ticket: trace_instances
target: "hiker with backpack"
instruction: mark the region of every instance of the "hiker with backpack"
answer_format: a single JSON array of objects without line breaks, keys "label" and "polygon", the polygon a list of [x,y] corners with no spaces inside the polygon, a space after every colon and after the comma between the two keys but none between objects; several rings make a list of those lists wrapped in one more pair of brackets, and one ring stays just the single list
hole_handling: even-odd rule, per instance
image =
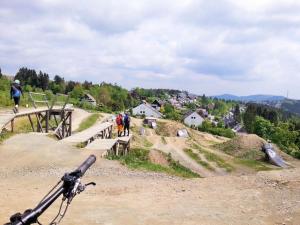
[{"label": "hiker with backpack", "polygon": [[127,136],[129,136],[130,130],[129,131],[130,125],[130,117],[128,113],[128,112],[125,113],[124,122],[124,137],[126,133],[126,129],[127,131]]},{"label": "hiker with backpack", "polygon": [[119,114],[116,119],[116,121],[118,132],[118,137],[120,137],[123,131],[123,124],[124,126],[123,121],[122,114]]},{"label": "hiker with backpack", "polygon": [[23,96],[23,93],[22,88],[20,84],[20,81],[18,80],[16,80],[12,83],[10,92],[11,96],[11,99],[14,99],[15,106],[13,110],[15,112],[13,113],[18,113],[19,104],[21,95]]}]

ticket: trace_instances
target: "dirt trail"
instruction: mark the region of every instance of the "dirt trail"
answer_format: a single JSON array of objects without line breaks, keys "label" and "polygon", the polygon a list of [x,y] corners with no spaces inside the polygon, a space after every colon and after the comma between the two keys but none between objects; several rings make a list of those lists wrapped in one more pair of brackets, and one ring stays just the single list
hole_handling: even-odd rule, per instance
[{"label": "dirt trail", "polygon": [[[98,158],[96,164],[87,174],[83,181],[95,181],[97,186],[86,191],[74,200],[66,217],[62,224],[70,225],[79,224],[92,225],[96,224],[127,225],[153,224],[162,225],[187,225],[210,224],[219,225],[223,224],[240,225],[249,224],[253,225],[268,224],[277,224],[298,225],[300,221],[300,169],[265,172],[250,176],[224,176],[199,179],[182,179],[162,174],[132,171],[122,166],[115,161],[110,161]],[[6,222],[9,216],[14,213],[34,206],[49,189],[53,185],[57,182],[64,172],[72,170],[78,166],[91,152],[83,151],[63,144],[45,136],[40,136],[33,134],[22,134],[13,137],[0,146],[0,175],[1,181],[0,186],[1,190],[0,207],[0,224]],[[51,207],[41,219],[41,223],[46,223],[58,210],[56,203],[55,207]]]},{"label": "dirt trail", "polygon": [[151,148],[159,150],[167,154],[171,153],[172,157],[175,161],[179,161],[179,163],[197,173],[202,176],[206,177],[213,176],[213,173],[206,169],[188,156],[183,150],[183,149],[187,147],[186,143],[185,145],[186,139],[182,138],[177,138],[171,137],[165,138],[165,139],[167,143],[166,144],[162,143],[161,137],[156,135],[153,135],[146,138],[149,140],[152,144],[153,142],[153,147]]},{"label": "dirt trail", "polygon": [[90,113],[85,110],[78,108],[74,108],[73,114],[72,117],[72,130],[74,131],[78,129],[81,122],[87,118],[92,114]]}]

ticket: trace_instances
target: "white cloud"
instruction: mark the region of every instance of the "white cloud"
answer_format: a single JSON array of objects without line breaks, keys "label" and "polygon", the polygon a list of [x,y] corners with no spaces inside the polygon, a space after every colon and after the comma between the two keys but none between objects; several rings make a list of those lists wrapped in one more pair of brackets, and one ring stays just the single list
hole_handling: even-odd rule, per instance
[{"label": "white cloud", "polygon": [[38,1],[2,0],[0,11],[0,66],[3,72],[15,74],[22,65],[47,72],[53,75],[60,74],[69,79],[115,82],[128,88],[136,86],[174,88],[184,89],[201,94],[204,92],[208,94],[233,93],[242,95],[260,93],[285,94],[288,89],[293,97],[300,98],[300,90],[297,85],[300,81],[299,69],[300,31],[299,27],[300,4],[295,1],[254,0],[238,1],[230,0],[208,1],[191,0],[187,1],[173,0],[160,1],[156,0],[106,1],[95,1],[48,0]]}]

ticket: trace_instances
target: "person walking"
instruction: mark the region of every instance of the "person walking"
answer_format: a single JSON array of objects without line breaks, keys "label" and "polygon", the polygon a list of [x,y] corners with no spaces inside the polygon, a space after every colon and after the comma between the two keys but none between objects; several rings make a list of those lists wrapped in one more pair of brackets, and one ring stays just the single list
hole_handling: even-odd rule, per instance
[{"label": "person walking", "polygon": [[125,113],[124,122],[124,137],[126,133],[126,129],[127,131],[127,136],[129,136],[130,132],[130,117],[128,113],[128,112]]},{"label": "person walking", "polygon": [[120,137],[123,131],[123,121],[122,114],[119,114],[116,119],[116,121],[118,132],[118,137]]},{"label": "person walking", "polygon": [[20,99],[21,95],[23,96],[22,86],[21,88],[20,81],[18,80],[16,80],[12,83],[10,92],[11,98],[12,99],[14,99],[14,103],[15,105],[14,110],[13,108],[14,113],[18,113],[19,112],[18,108],[19,108]]}]

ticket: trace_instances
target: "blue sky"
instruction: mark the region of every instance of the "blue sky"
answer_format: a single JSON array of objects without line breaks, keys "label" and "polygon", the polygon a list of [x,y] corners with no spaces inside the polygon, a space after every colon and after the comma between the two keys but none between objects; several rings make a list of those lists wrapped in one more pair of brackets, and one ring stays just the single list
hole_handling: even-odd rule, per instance
[{"label": "blue sky", "polygon": [[230,93],[239,95],[260,94],[268,94],[285,95],[288,90],[291,97],[300,99],[300,1],[282,0],[216,0],[212,1],[192,0],[142,0],[120,1],[88,0],[84,1],[74,0],[0,0],[0,66],[3,72],[14,75],[20,67],[24,66],[46,72],[53,76],[57,74],[73,80],[117,83],[127,88],[139,86],[149,88],[169,88],[184,89],[194,93],[212,95]]}]

